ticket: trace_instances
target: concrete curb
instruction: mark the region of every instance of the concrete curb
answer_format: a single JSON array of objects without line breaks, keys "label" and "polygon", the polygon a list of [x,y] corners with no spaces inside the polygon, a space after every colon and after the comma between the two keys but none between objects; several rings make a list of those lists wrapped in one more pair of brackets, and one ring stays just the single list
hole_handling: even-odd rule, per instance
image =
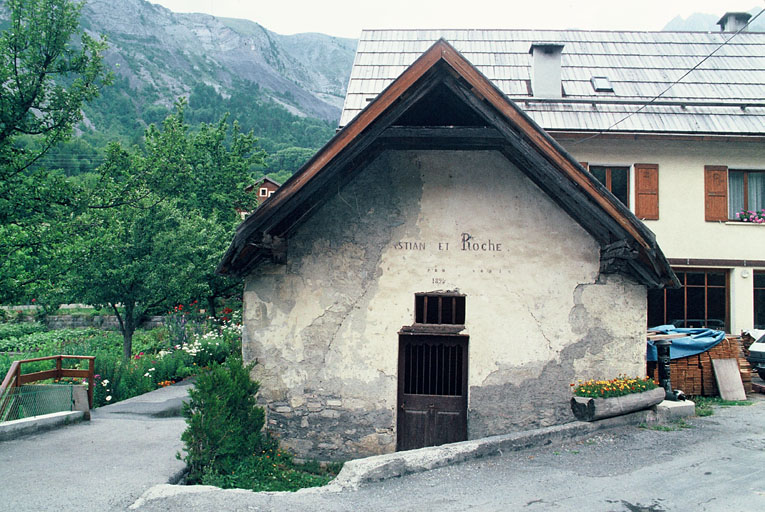
[{"label": "concrete curb", "polygon": [[[644,423],[657,423],[663,419],[655,408],[593,422],[576,422],[509,434],[414,450],[393,453],[352,460],[345,463],[339,475],[326,486],[302,489],[296,493],[308,494],[354,490],[365,484],[425,471],[474,459],[542,446],[553,446],[575,438],[584,437],[600,430]],[[185,494],[199,494],[216,492],[233,493],[249,493],[253,491],[238,489],[222,489],[210,486],[191,486],[160,484],[149,488],[129,509],[137,509],[154,500]],[[262,492],[267,495],[292,494],[284,492]]]},{"label": "concrete curb", "polygon": [[37,433],[90,419],[89,411],[65,411],[0,423],[0,442],[16,439],[16,438]]},{"label": "concrete curb", "polygon": [[503,435],[494,436],[445,445],[387,454],[352,460],[345,463],[340,473],[326,488],[338,490],[345,489],[356,489],[363,484],[425,471],[486,456],[501,455],[506,452],[522,450],[535,447],[560,444],[565,441],[590,434],[599,430],[643,423],[653,423],[659,420],[655,411],[651,409],[592,422],[576,422]]}]

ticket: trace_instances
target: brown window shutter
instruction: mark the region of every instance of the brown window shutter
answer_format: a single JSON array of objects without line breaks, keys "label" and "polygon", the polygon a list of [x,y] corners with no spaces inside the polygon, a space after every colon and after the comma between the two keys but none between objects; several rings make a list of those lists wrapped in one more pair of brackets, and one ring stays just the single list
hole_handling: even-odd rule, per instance
[{"label": "brown window shutter", "polygon": [[728,201],[727,195],[728,191],[727,176],[728,167],[724,166],[715,166],[709,165],[704,168],[705,174],[705,221],[728,221]]},{"label": "brown window shutter", "polygon": [[635,213],[638,218],[650,220],[659,220],[659,197],[658,164],[635,164],[635,188],[636,198]]}]

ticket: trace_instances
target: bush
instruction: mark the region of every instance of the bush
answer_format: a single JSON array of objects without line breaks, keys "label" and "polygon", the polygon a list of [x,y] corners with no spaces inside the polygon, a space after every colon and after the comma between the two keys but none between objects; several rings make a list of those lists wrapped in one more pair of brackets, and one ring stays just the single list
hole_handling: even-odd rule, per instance
[{"label": "bush", "polygon": [[38,322],[24,322],[22,323],[0,323],[0,351],[6,351],[14,349],[4,348],[7,346],[14,346],[16,342],[13,339],[22,337],[34,333],[47,331],[47,327],[43,324]]},{"label": "bush", "polygon": [[261,431],[264,425],[264,410],[256,405],[255,395],[260,385],[250,379],[249,371],[252,366],[244,366],[241,359],[232,357],[223,365],[215,364],[209,372],[198,376],[194,389],[189,391],[189,401],[184,404],[183,411],[188,427],[182,435],[186,456],[182,459],[187,463],[189,471],[188,480],[192,483],[200,482],[205,474],[232,474],[243,455],[258,454],[272,448],[272,443]]}]

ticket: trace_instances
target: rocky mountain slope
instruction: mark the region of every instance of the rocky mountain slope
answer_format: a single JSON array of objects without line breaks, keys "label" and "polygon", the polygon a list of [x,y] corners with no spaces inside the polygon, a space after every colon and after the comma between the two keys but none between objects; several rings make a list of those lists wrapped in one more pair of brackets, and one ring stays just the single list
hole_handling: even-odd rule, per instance
[{"label": "rocky mountain slope", "polygon": [[[702,13],[694,13],[685,18],[678,16],[673,19],[662,29],[666,31],[701,31],[718,32],[720,28],[717,23],[723,13],[716,14],[718,15]],[[760,32],[765,31],[765,14],[752,23],[748,29],[750,31],[755,31]],[[747,11],[753,16],[757,14],[761,9],[756,7]]]},{"label": "rocky mountain slope", "polygon": [[355,51],[356,41],[319,34],[301,34],[286,36],[273,33],[255,22],[239,19],[219,18],[202,14],[180,14],[142,0],[88,0],[82,11],[81,25],[92,34],[106,34],[110,45],[106,59],[117,75],[126,78],[134,91],[155,91],[159,93],[157,101],[166,103],[176,97],[188,94],[195,83],[204,82],[225,96],[238,82],[247,81],[260,85],[260,90],[295,114],[333,121],[338,120]]}]

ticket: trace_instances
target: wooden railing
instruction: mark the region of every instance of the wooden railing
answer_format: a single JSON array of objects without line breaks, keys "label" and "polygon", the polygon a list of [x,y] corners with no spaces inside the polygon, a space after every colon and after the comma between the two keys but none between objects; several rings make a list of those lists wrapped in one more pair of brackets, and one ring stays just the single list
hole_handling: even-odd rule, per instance
[{"label": "wooden railing", "polygon": [[[21,360],[13,362],[5,378],[0,386],[0,420],[4,417],[5,409],[12,401],[13,391],[25,384],[50,379],[58,380],[64,377],[87,378],[89,383],[88,390],[88,407],[93,408],[94,372],[94,356],[61,355],[43,357]],[[55,360],[57,366],[53,369],[25,374],[21,373],[23,364],[47,360]],[[88,370],[80,369],[62,368],[63,359],[71,359],[88,360]]]}]

